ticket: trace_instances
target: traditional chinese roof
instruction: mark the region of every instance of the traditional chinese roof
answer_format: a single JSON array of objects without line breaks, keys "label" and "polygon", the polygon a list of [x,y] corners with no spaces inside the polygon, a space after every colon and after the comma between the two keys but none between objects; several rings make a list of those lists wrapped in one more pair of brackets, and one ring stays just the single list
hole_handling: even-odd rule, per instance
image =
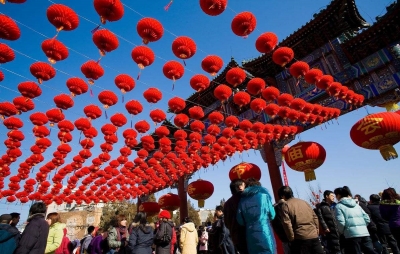
[{"label": "traditional chinese roof", "polygon": [[350,61],[353,63],[357,62],[377,51],[388,46],[393,43],[400,40],[400,33],[397,31],[400,31],[400,2],[396,1],[387,7],[387,13],[383,16],[377,18],[377,22],[372,26],[361,33],[342,44],[342,47]]},{"label": "traditional chinese roof", "polygon": [[[358,11],[354,0],[333,0],[326,8],[319,13],[315,15],[313,19],[279,43],[279,47],[285,46],[294,49],[296,59],[301,59],[343,33],[347,31],[358,31],[362,28],[368,27],[369,25],[361,16]],[[277,65],[272,62],[272,54],[264,54],[259,57],[242,63],[244,69],[251,73],[252,75],[263,78],[270,77],[275,77],[275,75],[282,71],[282,67]]]}]

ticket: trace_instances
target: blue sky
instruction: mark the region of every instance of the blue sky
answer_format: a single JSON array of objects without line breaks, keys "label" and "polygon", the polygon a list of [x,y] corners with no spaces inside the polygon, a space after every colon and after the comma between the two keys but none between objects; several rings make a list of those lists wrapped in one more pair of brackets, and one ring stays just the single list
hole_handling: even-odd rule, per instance
[{"label": "blue sky", "polygon": [[[205,56],[211,54],[219,55],[226,65],[233,56],[238,63],[260,56],[254,46],[255,40],[261,33],[269,31],[276,33],[280,41],[312,19],[312,15],[325,7],[330,1],[325,0],[315,1],[311,0],[293,1],[230,0],[226,11],[217,17],[208,16],[202,12],[197,1],[189,1],[175,0],[168,12],[163,9],[169,0],[159,0],[155,1],[141,0],[125,1],[125,13],[123,18],[116,22],[107,22],[105,27],[118,35],[120,44],[118,49],[106,55],[101,62],[106,74],[93,85],[93,97],[88,93],[75,98],[75,107],[63,112],[70,121],[84,116],[82,108],[89,103],[100,105],[96,95],[105,88],[120,94],[114,84],[114,77],[122,72],[137,77],[138,68],[131,58],[131,50],[137,45],[141,45],[141,40],[136,31],[136,24],[142,17],[152,17],[157,19],[164,25],[164,35],[161,40],[149,44],[157,56],[155,62],[143,71],[135,89],[125,95],[125,102],[132,99],[141,101],[145,110],[133,118],[134,121],[143,120],[151,121],[148,115],[149,111],[156,108],[166,109],[168,100],[175,96],[186,98],[194,92],[189,85],[190,78],[195,74],[203,73],[200,63]],[[38,1],[29,0],[25,3],[20,5],[8,3],[0,7],[0,12],[9,16],[17,21],[21,30],[21,38],[16,41],[0,41],[13,48],[16,54],[15,60],[0,67],[5,75],[5,80],[0,83],[0,101],[9,101],[18,96],[17,86],[20,82],[34,79],[29,70],[29,66],[36,61],[47,61],[40,47],[42,41],[56,34],[54,26],[49,23],[46,16],[46,9],[53,3],[65,4],[75,10],[80,17],[80,23],[77,29],[69,32],[61,31],[57,38],[70,48],[68,58],[54,66],[58,70],[55,78],[42,84],[43,94],[35,102],[35,111],[44,111],[55,106],[52,99],[55,95],[69,92],[64,82],[72,76],[84,78],[79,67],[89,59],[97,60],[99,56],[98,50],[93,43],[90,31],[96,27],[99,22],[99,18],[93,7],[93,1],[42,0]],[[357,147],[350,139],[349,132],[352,125],[367,114],[367,109],[361,108],[325,126],[315,128],[299,135],[302,141],[315,141],[324,146],[327,152],[326,162],[316,171],[317,180],[310,183],[315,187],[319,184],[323,190],[346,185],[350,186],[353,192],[367,197],[372,193],[376,193],[389,186],[400,188],[400,181],[398,175],[400,159],[385,162],[378,151],[367,150]],[[230,197],[228,172],[231,167],[243,161],[256,163],[262,170],[262,184],[271,190],[267,167],[258,152],[249,151],[196,173],[192,179],[202,178],[211,181],[215,188],[213,196],[206,201],[206,208],[214,208],[222,198],[226,199]],[[197,54],[186,62],[185,73],[172,90],[172,81],[163,76],[162,67],[168,60],[177,60],[171,50],[171,44],[176,36],[189,36],[197,43]],[[251,11],[257,17],[257,29],[246,39],[234,35],[230,27],[231,21],[236,14],[243,11]],[[376,16],[385,13],[385,6],[393,1],[360,0],[356,2],[360,13],[369,23],[373,23]],[[12,173],[16,174],[17,166],[30,154],[29,150],[35,140],[31,131],[33,126],[29,120],[29,112],[19,116],[24,122],[23,130],[26,138],[22,143],[23,156],[12,166]],[[305,182],[303,174],[287,168],[289,183],[301,198],[306,198],[310,184]],[[163,92],[163,98],[157,105],[149,105],[142,96],[142,92],[150,87],[156,87]],[[0,213],[19,211],[26,214],[29,206],[9,205],[2,198],[0,206]],[[66,160],[68,164],[81,148],[78,142],[80,133],[74,130],[74,139],[70,144],[74,149]],[[54,145],[46,151],[44,163],[51,159],[58,143],[55,130],[50,137]],[[111,107],[108,111],[109,116],[117,112],[126,112],[123,104],[120,100],[117,105]],[[95,157],[100,153],[98,146],[104,141],[100,134],[94,141],[96,145],[91,151]],[[103,116],[91,123],[98,127],[109,121]],[[380,112],[385,109],[367,107],[369,113]],[[0,125],[0,135],[5,137],[7,132],[6,128]],[[5,154],[6,146],[0,145],[0,154]],[[155,194],[158,197],[170,191],[168,189]],[[114,148],[113,155],[117,155],[119,150]],[[129,158],[133,160],[137,156],[133,153]]]}]

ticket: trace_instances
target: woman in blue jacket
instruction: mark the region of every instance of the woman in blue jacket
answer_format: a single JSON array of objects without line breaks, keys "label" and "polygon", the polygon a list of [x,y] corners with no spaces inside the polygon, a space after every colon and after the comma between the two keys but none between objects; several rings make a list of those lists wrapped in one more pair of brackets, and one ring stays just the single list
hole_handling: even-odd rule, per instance
[{"label": "woman in blue jacket", "polygon": [[256,179],[251,179],[246,182],[247,187],[242,194],[238,209],[237,218],[238,223],[246,227],[247,248],[249,253],[268,254],[276,253],[275,241],[270,223],[275,217],[275,211],[271,201],[271,197],[267,189],[261,186],[261,185]]},{"label": "woman in blue jacket", "polygon": [[378,254],[374,250],[371,238],[368,231],[367,226],[370,222],[370,219],[367,213],[357,204],[355,200],[351,198],[349,190],[346,188],[338,188],[333,191],[338,201],[339,201],[335,208],[335,215],[337,222],[338,229],[339,233],[344,235],[345,239],[345,253],[359,254],[363,253],[368,254]]}]

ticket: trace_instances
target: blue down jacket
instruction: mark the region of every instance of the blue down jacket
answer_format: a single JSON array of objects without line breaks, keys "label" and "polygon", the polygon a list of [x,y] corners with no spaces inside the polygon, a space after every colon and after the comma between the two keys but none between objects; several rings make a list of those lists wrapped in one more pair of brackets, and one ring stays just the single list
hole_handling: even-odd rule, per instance
[{"label": "blue down jacket", "polygon": [[237,217],[238,223],[246,227],[246,237],[248,245],[248,253],[269,254],[276,253],[275,241],[270,223],[270,221],[274,219],[275,215],[275,211],[271,201],[271,197],[266,188],[259,186],[252,186],[247,188],[243,191],[238,210]]},{"label": "blue down jacket", "polygon": [[338,228],[339,232],[345,236],[345,238],[349,238],[369,236],[369,233],[367,227],[370,221],[368,214],[366,214],[362,208],[358,205],[354,199],[350,198],[342,198],[336,206],[335,209],[335,215],[337,220]]}]

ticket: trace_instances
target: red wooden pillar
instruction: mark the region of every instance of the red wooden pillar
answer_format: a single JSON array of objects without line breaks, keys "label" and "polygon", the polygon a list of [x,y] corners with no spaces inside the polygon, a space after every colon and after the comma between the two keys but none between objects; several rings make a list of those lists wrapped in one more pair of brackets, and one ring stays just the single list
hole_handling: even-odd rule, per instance
[{"label": "red wooden pillar", "polygon": [[188,217],[188,213],[187,194],[185,186],[187,181],[185,177],[181,177],[179,178],[178,187],[178,193],[180,200],[180,208],[179,212],[180,216],[180,222],[183,223],[185,217]]},{"label": "red wooden pillar", "polygon": [[271,182],[275,199],[276,202],[280,199],[277,192],[278,192],[279,188],[283,186],[282,176],[281,175],[279,167],[276,162],[275,152],[272,144],[268,143],[265,143],[264,148],[265,156],[269,172]]}]

